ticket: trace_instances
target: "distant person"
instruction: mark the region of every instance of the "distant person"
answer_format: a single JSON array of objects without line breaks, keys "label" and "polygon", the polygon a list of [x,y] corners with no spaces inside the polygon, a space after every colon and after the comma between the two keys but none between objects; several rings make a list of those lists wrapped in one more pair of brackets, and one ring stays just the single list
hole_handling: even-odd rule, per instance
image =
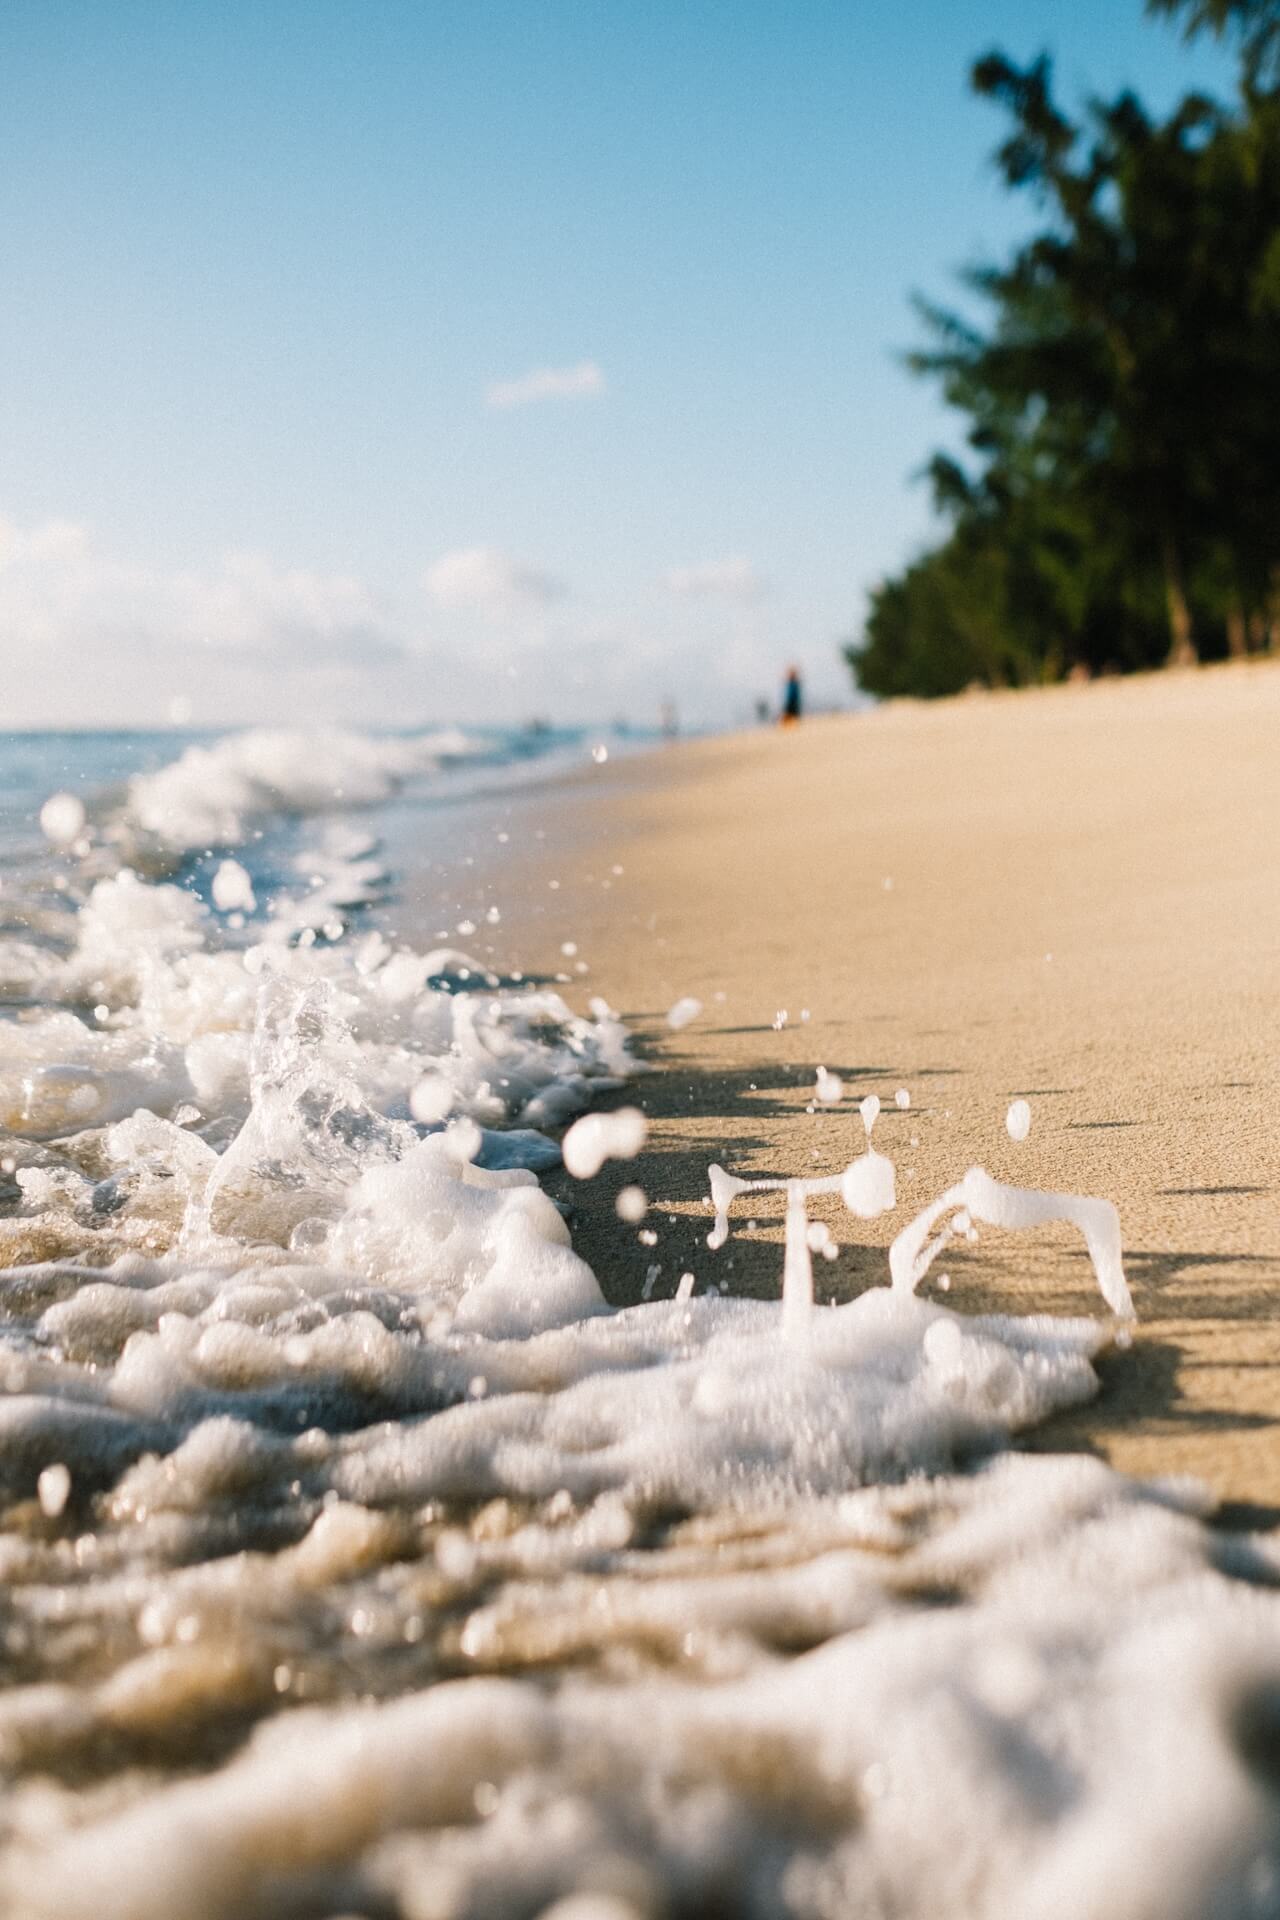
[{"label": "distant person", "polygon": [[767,698],[758,698],[755,703],[755,711],[757,723],[761,725],[767,724],[771,718],[770,709],[770,704]]},{"label": "distant person", "polygon": [[787,669],[780,719],[782,726],[790,726],[799,722],[802,712],[802,687],[799,669],[794,665]]},{"label": "distant person", "polygon": [[673,700],[668,699],[661,702],[660,717],[661,730],[664,738],[671,740],[678,737],[679,729],[677,710]]}]

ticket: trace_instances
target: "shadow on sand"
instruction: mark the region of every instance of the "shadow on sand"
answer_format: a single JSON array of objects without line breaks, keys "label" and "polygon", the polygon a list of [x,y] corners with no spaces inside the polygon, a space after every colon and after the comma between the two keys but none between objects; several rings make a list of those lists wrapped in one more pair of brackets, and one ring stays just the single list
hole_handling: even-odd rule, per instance
[{"label": "shadow on sand", "polygon": [[[695,1071],[675,1059],[600,1104],[606,1107],[640,1102],[651,1121],[650,1139],[636,1160],[606,1163],[597,1178],[581,1184],[559,1169],[545,1183],[569,1218],[575,1245],[593,1268],[613,1306],[673,1296],[683,1274],[693,1273],[698,1293],[712,1286],[739,1297],[777,1298],[781,1274],[782,1195],[764,1194],[737,1203],[730,1243],[716,1255],[709,1254],[708,1164],[716,1160],[736,1172],[771,1178],[835,1171],[840,1156],[813,1148],[812,1069],[771,1062],[722,1070]],[[1086,1408],[1057,1416],[1023,1440],[1027,1450],[1105,1452],[1107,1436],[1121,1432],[1174,1436],[1181,1430],[1245,1432],[1273,1424],[1257,1411],[1187,1401],[1182,1384],[1198,1363],[1159,1327],[1162,1321],[1251,1322],[1269,1317],[1280,1272],[1267,1256],[1138,1249],[1125,1253],[1141,1327],[1132,1347],[1108,1351],[1099,1364],[1103,1394]],[[954,1245],[920,1290],[963,1313],[1047,1313],[1096,1317],[1100,1306],[1087,1252],[1070,1229],[1029,1236],[985,1234],[978,1249]],[[811,1219],[824,1219],[841,1247],[837,1262],[815,1261],[815,1290],[820,1299],[840,1304],[887,1280],[886,1234],[861,1225],[835,1197],[811,1205]],[[955,1075],[956,1069],[879,1061],[829,1062],[848,1087]],[[1280,1524],[1280,1508],[1237,1501],[1218,1515],[1222,1525],[1255,1527]],[[643,1223],[624,1223],[616,1212],[617,1195],[638,1185],[652,1201]],[[1280,1408],[1280,1361],[1252,1362],[1275,1375],[1274,1402]],[[944,1264],[951,1284],[945,1295],[933,1287]],[[668,1037],[627,1018],[650,1042]],[[896,1231],[910,1215],[910,1200],[891,1220]],[[767,1123],[786,1119],[785,1138]],[[854,1136],[847,1130],[840,1137],[846,1154]]]}]

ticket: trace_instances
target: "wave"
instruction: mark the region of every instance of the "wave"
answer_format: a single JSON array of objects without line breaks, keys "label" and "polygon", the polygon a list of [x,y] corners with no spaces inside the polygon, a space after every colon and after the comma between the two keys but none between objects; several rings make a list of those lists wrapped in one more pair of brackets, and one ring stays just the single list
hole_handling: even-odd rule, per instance
[{"label": "wave", "polygon": [[[567,1121],[639,1072],[623,1022],[600,1000],[577,1014],[556,990],[504,981],[464,948],[419,949],[360,919],[389,877],[370,829],[342,819],[262,901],[246,849],[265,820],[376,805],[461,745],[259,733],[195,750],[129,784],[116,841],[223,853],[208,894],[122,868],[91,879],[96,839],[66,900],[68,931],[0,940],[0,987],[15,1003],[0,1068],[1,1643],[10,1684],[0,1700],[0,1894],[23,1920],[248,1920],[271,1912],[633,1919],[716,1910],[762,1916],[963,1912],[980,1920],[1269,1914],[1280,1882],[1280,1599],[1276,1541],[1214,1532],[1195,1488],[1129,1483],[1095,1460],[1011,1455],[1013,1438],[1098,1391],[1097,1358],[1130,1331],[1116,1220],[1106,1203],[1016,1193],[973,1171],[899,1233],[886,1279],[840,1307],[813,1304],[807,1191],[837,1192],[860,1219],[896,1206],[892,1164],[870,1148],[841,1173],[786,1183],[785,1305],[721,1294],[714,1264],[737,1196],[761,1185],[713,1168],[707,1269],[671,1299],[613,1311],[540,1180]],[[1066,1213],[1083,1232],[1113,1317],[965,1316],[915,1293],[946,1235]],[[593,1150],[630,1153],[635,1120],[594,1127]]]},{"label": "wave", "polygon": [[453,729],[413,737],[377,736],[337,728],[317,732],[253,729],[231,734],[209,746],[191,745],[174,761],[155,771],[134,775],[111,830],[122,839],[150,841],[175,852],[242,846],[262,819],[278,814],[309,815],[377,806],[408,780],[484,754],[481,742]]}]

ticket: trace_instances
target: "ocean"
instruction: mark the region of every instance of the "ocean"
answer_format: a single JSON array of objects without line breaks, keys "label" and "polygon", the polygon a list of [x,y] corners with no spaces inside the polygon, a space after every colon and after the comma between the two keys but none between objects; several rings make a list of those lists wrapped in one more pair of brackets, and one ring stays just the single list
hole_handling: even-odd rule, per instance
[{"label": "ocean", "polygon": [[[617,735],[248,731],[218,735],[28,735],[0,738],[0,1768],[0,1909],[99,1920],[473,1920],[492,1915],[621,1920],[712,1914],[1135,1920],[1280,1914],[1280,1557],[1273,1537],[1215,1530],[1196,1486],[1127,1481],[1093,1458],[1018,1453],[1015,1436],[1097,1392],[1097,1356],[1133,1335],[1117,1221],[1104,1199],[1030,1194],[972,1174],[901,1228],[884,1280],[841,1307],[814,1304],[813,1264],[829,1251],[800,1181],[786,1183],[787,1241],[777,1300],[741,1300],[715,1282],[614,1312],[538,1176],[563,1160],[581,1180],[643,1136],[646,1073],[623,1018],[572,980],[532,980],[494,956],[502,905],[481,882],[433,944],[405,933],[403,901],[424,870],[454,876],[484,835],[519,843],[543,780],[637,744]],[[1094,1317],[963,1316],[915,1291],[948,1236],[1055,1217],[1079,1229],[1099,1287]],[[859,1218],[899,1204],[870,1101],[849,1167],[821,1180]],[[731,1237],[746,1185],[709,1166],[708,1246]]]}]

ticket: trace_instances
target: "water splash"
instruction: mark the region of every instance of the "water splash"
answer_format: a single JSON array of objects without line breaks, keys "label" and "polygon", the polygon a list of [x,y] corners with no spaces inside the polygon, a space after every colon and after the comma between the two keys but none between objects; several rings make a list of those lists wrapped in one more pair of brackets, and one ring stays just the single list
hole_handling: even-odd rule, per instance
[{"label": "water splash", "polygon": [[716,1251],[727,1242],[729,1231],[729,1211],[735,1199],[745,1192],[781,1191],[786,1195],[784,1257],[782,1295],[784,1336],[793,1341],[803,1339],[810,1323],[813,1300],[812,1265],[807,1204],[809,1196],[838,1193],[856,1216],[869,1219],[893,1208],[896,1203],[893,1164],[887,1157],[869,1148],[838,1174],[806,1178],[748,1179],[732,1175],[716,1162],[707,1169],[715,1221],[706,1245]]},{"label": "water splash", "polygon": [[[1136,1318],[1123,1267],[1119,1219],[1116,1208],[1106,1199],[1009,1186],[998,1182],[977,1166],[923,1210],[896,1237],[888,1255],[893,1289],[912,1294],[939,1252],[959,1233],[972,1235],[972,1220],[1008,1228],[1027,1228],[1062,1219],[1083,1233],[1102,1296],[1118,1319]],[[868,1220],[892,1209],[896,1203],[893,1164],[871,1148],[837,1175],[802,1179],[747,1179],[732,1175],[717,1163],[708,1168],[714,1224],[706,1242],[713,1251],[727,1243],[730,1206],[744,1192],[783,1191],[786,1197],[783,1285],[783,1331],[789,1339],[803,1336],[812,1308],[812,1265],[806,1202],[810,1195],[838,1192],[851,1212]],[[930,1237],[933,1228],[949,1211],[954,1216]]]},{"label": "water splash", "polygon": [[[1076,1226],[1084,1236],[1099,1288],[1109,1308],[1120,1319],[1136,1318],[1123,1267],[1119,1217],[1114,1205],[1105,1199],[1010,1186],[996,1181],[980,1167],[975,1167],[925,1209],[897,1236],[889,1252],[893,1288],[912,1294],[938,1254],[958,1231],[965,1231],[971,1218],[1004,1228],[1026,1228],[1060,1220]],[[933,1227],[950,1211],[956,1216],[930,1237]]]}]

